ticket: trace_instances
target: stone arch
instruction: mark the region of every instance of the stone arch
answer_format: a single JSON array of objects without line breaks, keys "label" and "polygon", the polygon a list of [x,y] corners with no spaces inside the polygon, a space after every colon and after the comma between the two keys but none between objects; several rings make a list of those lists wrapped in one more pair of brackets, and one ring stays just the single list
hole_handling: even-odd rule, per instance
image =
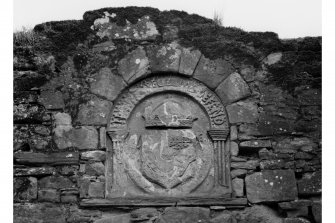
[{"label": "stone arch", "polygon": [[126,129],[127,125],[127,121],[132,111],[138,103],[147,97],[154,94],[172,91],[184,94],[190,97],[200,104],[209,117],[211,129],[219,129],[227,133],[229,128],[228,120],[225,108],[218,96],[206,86],[202,83],[194,79],[175,75],[163,75],[157,76],[158,75],[146,78],[130,86],[121,93],[116,100],[113,106],[108,123],[108,131],[112,131]]}]

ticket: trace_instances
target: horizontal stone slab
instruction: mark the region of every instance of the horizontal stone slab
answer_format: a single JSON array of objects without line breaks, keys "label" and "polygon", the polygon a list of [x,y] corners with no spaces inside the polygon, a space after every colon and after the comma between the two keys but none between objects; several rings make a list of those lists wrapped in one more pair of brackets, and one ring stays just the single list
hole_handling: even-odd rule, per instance
[{"label": "horizontal stone slab", "polygon": [[63,165],[78,164],[79,162],[79,153],[77,152],[72,152],[52,153],[49,154],[41,153],[21,152],[23,153],[15,153],[14,156],[14,161],[20,164],[33,165],[41,165],[45,164],[52,165]]},{"label": "horizontal stone slab", "polygon": [[53,167],[34,167],[32,168],[15,168],[14,171],[14,176],[36,176],[53,175],[56,171],[57,170]]},{"label": "horizontal stone slab", "polygon": [[159,206],[163,207],[168,206],[175,206],[177,203],[177,206],[236,206],[247,206],[247,198],[236,198],[220,197],[212,198],[208,197],[198,198],[193,197],[187,198],[165,198],[167,197],[162,198],[158,197],[156,198],[140,197],[137,198],[124,198],[102,199],[83,199],[80,204],[81,207],[104,207],[127,206],[143,206],[141,207],[150,206]]}]

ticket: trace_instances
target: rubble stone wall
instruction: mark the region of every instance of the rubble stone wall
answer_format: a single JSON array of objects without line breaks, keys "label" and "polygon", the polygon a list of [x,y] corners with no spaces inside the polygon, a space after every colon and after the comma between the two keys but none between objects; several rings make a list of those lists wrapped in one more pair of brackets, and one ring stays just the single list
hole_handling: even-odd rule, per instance
[{"label": "rubble stone wall", "polygon": [[[14,41],[14,222],[51,222],[55,223],[152,222],[272,222],[321,222],[321,37],[282,40],[274,33],[246,32],[236,28],[218,26],[212,20],[178,11],[161,11],[151,8],[128,7],[124,8],[108,8],[86,12],[80,21],[49,22],[35,26],[36,39],[30,45]],[[122,93],[141,80],[162,75],[181,77],[202,83],[218,96],[225,107],[229,123],[228,146],[230,153],[230,167],[232,198],[247,201],[238,205],[214,205],[198,204],[188,208],[178,203],[168,206],[144,206],[87,205],[86,201],[104,199],[106,191],[106,154],[111,142],[106,133],[113,105]]]}]

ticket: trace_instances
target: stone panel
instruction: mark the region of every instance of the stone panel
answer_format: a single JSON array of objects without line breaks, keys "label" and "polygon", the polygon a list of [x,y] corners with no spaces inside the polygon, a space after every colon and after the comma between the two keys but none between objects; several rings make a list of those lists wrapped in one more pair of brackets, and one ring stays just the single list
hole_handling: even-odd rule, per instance
[{"label": "stone panel", "polygon": [[202,56],[197,66],[193,76],[196,80],[197,79],[207,85],[209,88],[214,89],[229,75],[235,71],[235,70],[231,65],[231,64],[226,61],[221,59],[211,60]]},{"label": "stone panel", "polygon": [[252,93],[251,92],[248,85],[238,73],[234,73],[230,75],[216,88],[216,90],[215,91],[221,99],[224,104],[229,104],[235,102],[244,98],[250,95]]},{"label": "stone panel", "polygon": [[96,94],[105,98],[111,101],[115,100],[118,95],[121,91],[123,89],[127,86],[126,85],[122,78],[122,77],[116,75],[112,73],[112,71],[108,68],[102,68],[98,73],[94,75],[93,80],[90,85],[90,89],[92,93]]},{"label": "stone panel", "polygon": [[297,196],[297,190],[295,176],[293,170],[268,170],[266,171],[258,172],[250,175],[245,178],[247,196],[248,200],[252,203],[266,202],[277,201],[286,201],[295,200]]},{"label": "stone panel", "polygon": [[230,123],[234,124],[237,123],[255,123],[258,119],[258,109],[256,104],[252,102],[237,102],[226,107]]},{"label": "stone panel", "polygon": [[148,74],[149,74],[150,65],[149,64],[149,60],[146,55],[146,53],[143,47],[138,47],[137,49],[131,52],[118,62],[118,71],[126,82],[129,83],[133,82],[142,77]]}]

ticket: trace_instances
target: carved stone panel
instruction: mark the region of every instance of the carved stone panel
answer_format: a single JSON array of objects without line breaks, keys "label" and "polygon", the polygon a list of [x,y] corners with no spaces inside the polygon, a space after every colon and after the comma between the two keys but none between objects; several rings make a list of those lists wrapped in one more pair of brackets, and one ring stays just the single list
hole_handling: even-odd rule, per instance
[{"label": "carved stone panel", "polygon": [[229,148],[225,148],[225,142],[228,132],[228,124],[225,109],[216,95],[200,82],[187,78],[183,78],[172,76],[159,76],[145,79],[134,85],[122,94],[116,102],[112,111],[108,128],[108,132],[112,143],[107,149],[106,198],[134,198],[143,197],[155,199],[162,198],[229,197],[231,193],[229,166]]}]

